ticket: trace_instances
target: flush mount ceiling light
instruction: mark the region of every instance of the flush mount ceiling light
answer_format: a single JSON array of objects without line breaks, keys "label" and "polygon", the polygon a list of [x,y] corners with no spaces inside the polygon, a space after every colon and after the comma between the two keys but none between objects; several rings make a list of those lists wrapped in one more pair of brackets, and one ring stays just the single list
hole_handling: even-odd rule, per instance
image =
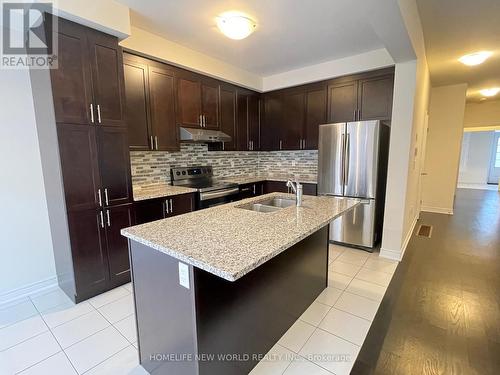
[{"label": "flush mount ceiling light", "polygon": [[484,89],[479,91],[481,95],[482,95],[486,97],[491,97],[496,95],[500,92],[500,88],[487,88],[489,89]]},{"label": "flush mount ceiling light", "polygon": [[459,61],[465,65],[469,66],[473,66],[478,65],[482,63],[490,57],[493,53],[489,51],[479,51],[481,52],[470,53],[472,54],[465,55],[458,59]]},{"label": "flush mount ceiling light", "polygon": [[251,19],[245,15],[241,13],[235,12],[225,12],[217,17],[217,25],[220,31],[229,38],[237,40],[243,39],[249,36],[255,29],[257,25],[256,22]]}]

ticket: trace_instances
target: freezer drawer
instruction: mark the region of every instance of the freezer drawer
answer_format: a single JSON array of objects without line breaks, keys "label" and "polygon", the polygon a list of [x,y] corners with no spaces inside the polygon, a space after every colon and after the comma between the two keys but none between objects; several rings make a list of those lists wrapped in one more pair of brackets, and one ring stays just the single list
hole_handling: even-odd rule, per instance
[{"label": "freezer drawer", "polygon": [[372,248],[374,245],[375,240],[374,236],[375,230],[375,199],[367,199],[353,209],[348,211],[338,218],[331,222],[330,227],[330,241],[344,243],[356,246]]}]

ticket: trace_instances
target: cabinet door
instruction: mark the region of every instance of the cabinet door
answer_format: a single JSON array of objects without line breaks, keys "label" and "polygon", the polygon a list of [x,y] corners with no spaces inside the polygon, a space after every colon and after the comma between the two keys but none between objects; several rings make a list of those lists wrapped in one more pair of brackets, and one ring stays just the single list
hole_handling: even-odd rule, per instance
[{"label": "cabinet door", "polygon": [[52,92],[56,122],[60,123],[75,124],[92,124],[91,106],[92,98],[92,88],[87,41],[84,27],[71,22],[59,19],[58,40],[59,46],[58,65],[58,69],[51,69],[50,73],[52,85]]},{"label": "cabinet door", "polygon": [[248,98],[247,108],[248,112],[248,139],[251,143],[252,151],[260,150],[260,99],[258,95],[249,95]]},{"label": "cabinet door", "polygon": [[288,150],[296,150],[301,148],[301,142],[304,125],[305,115],[305,94],[301,91],[296,93],[285,93],[283,101],[283,124],[281,140],[282,141],[282,145],[281,149]]},{"label": "cabinet door", "polygon": [[225,142],[223,148],[225,150],[236,150],[236,145],[237,141],[236,136],[236,91],[234,88],[226,87],[221,87],[220,92],[220,109],[221,114],[220,123],[220,130],[225,133],[231,136],[232,140],[229,142]]},{"label": "cabinet door", "polygon": [[264,97],[264,119],[263,124],[261,127],[261,137],[260,142],[262,151],[263,150],[271,151],[280,149],[280,145],[282,145],[280,128],[282,124],[283,104],[282,97],[278,95],[268,95]]},{"label": "cabinet door", "polygon": [[286,193],[289,191],[286,185],[286,182],[278,181],[265,181],[264,188],[264,193],[266,194],[274,192],[279,192]]},{"label": "cabinet door", "polygon": [[199,80],[195,78],[183,77],[179,77],[177,80],[177,99],[178,107],[177,120],[180,125],[190,127],[200,127],[201,103],[201,84]]},{"label": "cabinet door", "polygon": [[152,146],[151,138],[150,119],[148,104],[148,69],[146,65],[140,64],[135,62],[124,60],[124,71],[125,91],[126,103],[125,107],[126,113],[126,120],[128,129],[130,150],[150,150]]},{"label": "cabinet door", "polygon": [[154,150],[175,151],[179,150],[178,130],[175,121],[175,99],[174,76],[172,71],[149,66],[150,107],[152,130],[154,138]]},{"label": "cabinet door", "polygon": [[201,86],[201,96],[202,114],[204,117],[204,124],[207,129],[219,129],[219,87],[217,83],[207,83],[203,82]]},{"label": "cabinet door", "polygon": [[237,149],[244,151],[249,150],[250,146],[249,144],[248,127],[248,100],[247,95],[238,92],[237,99]]},{"label": "cabinet door", "polygon": [[319,125],[326,123],[327,102],[326,97],[327,97],[325,88],[321,88],[313,91],[308,91],[306,94],[305,128],[305,133],[303,138],[305,139],[305,149],[318,149],[318,133]]},{"label": "cabinet door", "polygon": [[108,266],[104,251],[105,242],[104,227],[104,218],[101,210],[90,209],[78,211],[68,212],[68,225],[69,229],[74,270],[77,293],[82,299],[95,294],[95,292],[106,288],[108,274],[107,272]]},{"label": "cabinet door", "polygon": [[102,125],[109,126],[126,126],[124,117],[125,109],[124,82],[122,50],[119,46],[117,38],[97,31],[88,29],[87,33],[89,42],[92,73],[92,79],[97,116],[96,122]]},{"label": "cabinet door", "polygon": [[146,200],[135,202],[135,212],[136,224],[142,224],[158,220],[165,218],[165,199],[150,199]]},{"label": "cabinet door", "polygon": [[121,229],[134,225],[133,204],[126,204],[128,205],[117,206],[106,209],[104,215],[106,239],[107,258],[109,266],[110,278],[111,286],[119,285],[130,281],[130,268],[128,250],[128,242],[126,238],[120,234]]},{"label": "cabinet door", "polygon": [[99,197],[98,190],[100,186],[99,168],[98,163],[95,128],[96,127],[83,125],[65,124],[58,124],[57,126],[60,160],[65,194],[66,207],[68,211],[87,209],[95,209],[99,204]]},{"label": "cabinet door", "polygon": [[392,116],[393,83],[393,75],[389,75],[387,76],[377,77],[365,79],[359,81],[359,120],[390,120]]},{"label": "cabinet door", "polygon": [[357,92],[358,82],[356,81],[336,84],[328,86],[328,122],[333,123],[356,121],[357,103]]},{"label": "cabinet door", "polygon": [[130,170],[130,159],[128,145],[127,128],[97,127],[98,135],[99,160],[101,180],[101,185],[104,193],[103,198],[106,206],[128,203],[132,201],[132,190]]},{"label": "cabinet door", "polygon": [[167,216],[170,217],[179,215],[190,212],[194,211],[194,194],[191,193],[187,194],[178,195],[167,198],[166,204],[168,204],[168,210]]}]

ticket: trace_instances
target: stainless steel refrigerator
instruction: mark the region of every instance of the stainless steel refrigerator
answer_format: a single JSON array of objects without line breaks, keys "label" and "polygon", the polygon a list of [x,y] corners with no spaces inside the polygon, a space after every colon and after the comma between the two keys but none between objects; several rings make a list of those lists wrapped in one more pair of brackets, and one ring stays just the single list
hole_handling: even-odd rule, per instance
[{"label": "stainless steel refrigerator", "polygon": [[381,237],[387,173],[387,166],[390,128],[389,123],[378,121],[362,121],[319,125],[318,181],[318,195],[325,195],[360,198],[362,202],[359,206],[333,221],[330,225],[330,241],[367,249],[372,249]]}]

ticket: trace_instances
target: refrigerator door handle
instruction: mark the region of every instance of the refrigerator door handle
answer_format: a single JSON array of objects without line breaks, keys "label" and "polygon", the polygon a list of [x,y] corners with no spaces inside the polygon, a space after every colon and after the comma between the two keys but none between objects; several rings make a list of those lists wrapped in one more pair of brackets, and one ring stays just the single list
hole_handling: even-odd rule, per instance
[{"label": "refrigerator door handle", "polygon": [[350,154],[350,134],[348,133],[347,132],[345,144],[344,161],[344,185],[346,186],[348,185],[349,177],[349,169],[350,165],[349,161],[350,157],[349,152]]},{"label": "refrigerator door handle", "polygon": [[341,177],[342,193],[343,196],[345,190],[344,188],[345,186],[345,164],[346,156],[345,152],[346,144],[346,135],[342,133],[341,138]]}]

